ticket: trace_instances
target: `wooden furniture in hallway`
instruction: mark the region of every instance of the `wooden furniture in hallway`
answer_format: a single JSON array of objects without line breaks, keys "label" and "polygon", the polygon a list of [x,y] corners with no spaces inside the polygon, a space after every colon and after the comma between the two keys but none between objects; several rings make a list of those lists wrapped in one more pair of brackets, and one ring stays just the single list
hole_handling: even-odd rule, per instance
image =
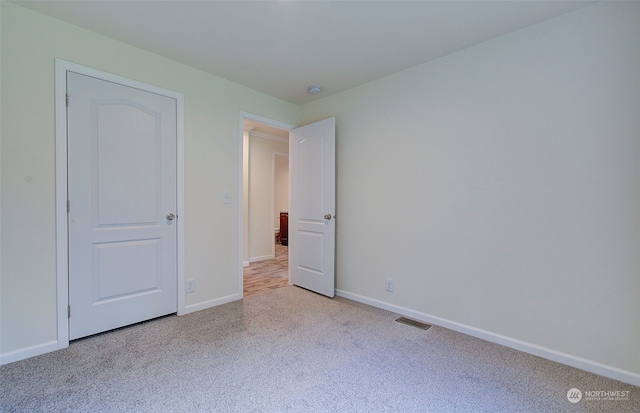
[{"label": "wooden furniture in hallway", "polygon": [[287,246],[288,244],[288,212],[280,212],[280,240],[282,245]]}]

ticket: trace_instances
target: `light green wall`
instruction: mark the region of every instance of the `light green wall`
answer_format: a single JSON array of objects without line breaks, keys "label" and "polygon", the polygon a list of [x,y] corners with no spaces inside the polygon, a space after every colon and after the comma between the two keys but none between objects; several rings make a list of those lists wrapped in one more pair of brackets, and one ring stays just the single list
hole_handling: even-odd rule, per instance
[{"label": "light green wall", "polygon": [[[640,219],[640,3],[600,3],[301,107],[301,125],[334,115],[337,119],[337,289],[507,338],[639,374],[640,370]],[[384,290],[386,276],[395,279],[395,293]]]},{"label": "light green wall", "polygon": [[[56,287],[54,137],[54,59],[58,58],[182,93],[185,97],[185,230],[186,278],[196,279],[196,293],[186,295],[186,305],[204,303],[239,292],[240,263],[238,229],[239,174],[240,170],[239,114],[241,110],[290,124],[298,124],[299,107],[172,61],[6,2],[2,2],[1,77],[2,123],[0,147],[1,151],[1,277],[0,354],[39,345],[56,339]],[[231,192],[232,205],[222,205],[223,191]]]},{"label": "light green wall", "polygon": [[[275,156],[274,175],[274,228],[280,229],[280,215],[281,211],[288,211],[289,205],[289,160],[288,156]],[[288,154],[288,143],[283,153]]]},{"label": "light green wall", "polygon": [[[2,125],[2,113],[3,99],[1,99],[2,93],[2,43],[3,36],[2,35],[2,8],[0,5],[0,137],[1,139]],[[2,148],[0,144],[0,239],[1,241],[2,227],[2,184],[1,186],[2,178]],[[2,253],[1,242],[0,244],[0,300],[2,299],[2,271],[1,267],[2,259]],[[2,341],[2,328],[1,328],[3,308],[0,301],[0,344]],[[1,344],[0,345],[0,354],[2,354]]]}]

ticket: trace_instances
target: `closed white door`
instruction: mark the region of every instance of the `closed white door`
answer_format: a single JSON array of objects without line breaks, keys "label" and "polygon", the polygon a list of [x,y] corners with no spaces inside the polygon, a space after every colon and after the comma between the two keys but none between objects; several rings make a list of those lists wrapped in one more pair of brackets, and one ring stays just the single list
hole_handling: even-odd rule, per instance
[{"label": "closed white door", "polygon": [[335,152],[335,118],[330,118],[290,131],[290,176],[291,182],[289,224],[289,257],[290,277],[291,283],[333,298],[335,291]]},{"label": "closed white door", "polygon": [[69,288],[70,317],[69,322],[70,340],[172,313],[177,312],[177,236],[176,225],[177,146],[176,99],[71,72],[67,73],[68,110]]}]

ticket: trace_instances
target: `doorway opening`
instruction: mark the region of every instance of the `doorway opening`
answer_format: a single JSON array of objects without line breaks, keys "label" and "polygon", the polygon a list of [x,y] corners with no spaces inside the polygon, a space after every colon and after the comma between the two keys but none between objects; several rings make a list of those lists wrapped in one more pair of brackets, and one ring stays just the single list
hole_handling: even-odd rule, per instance
[{"label": "doorway opening", "polygon": [[289,284],[288,253],[287,237],[289,198],[289,126],[246,114],[241,117],[243,134],[242,185],[243,203],[242,260],[242,279],[241,288],[245,297],[283,287]]}]

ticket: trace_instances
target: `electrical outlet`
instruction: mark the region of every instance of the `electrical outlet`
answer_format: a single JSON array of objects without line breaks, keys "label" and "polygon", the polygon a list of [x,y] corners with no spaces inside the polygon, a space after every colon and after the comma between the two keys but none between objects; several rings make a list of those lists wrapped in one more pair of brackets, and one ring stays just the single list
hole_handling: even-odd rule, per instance
[{"label": "electrical outlet", "polygon": [[193,279],[188,279],[186,282],[186,293],[191,293],[195,292],[195,280]]},{"label": "electrical outlet", "polygon": [[385,290],[389,292],[393,292],[394,290],[394,280],[390,278],[386,278],[385,283]]}]

